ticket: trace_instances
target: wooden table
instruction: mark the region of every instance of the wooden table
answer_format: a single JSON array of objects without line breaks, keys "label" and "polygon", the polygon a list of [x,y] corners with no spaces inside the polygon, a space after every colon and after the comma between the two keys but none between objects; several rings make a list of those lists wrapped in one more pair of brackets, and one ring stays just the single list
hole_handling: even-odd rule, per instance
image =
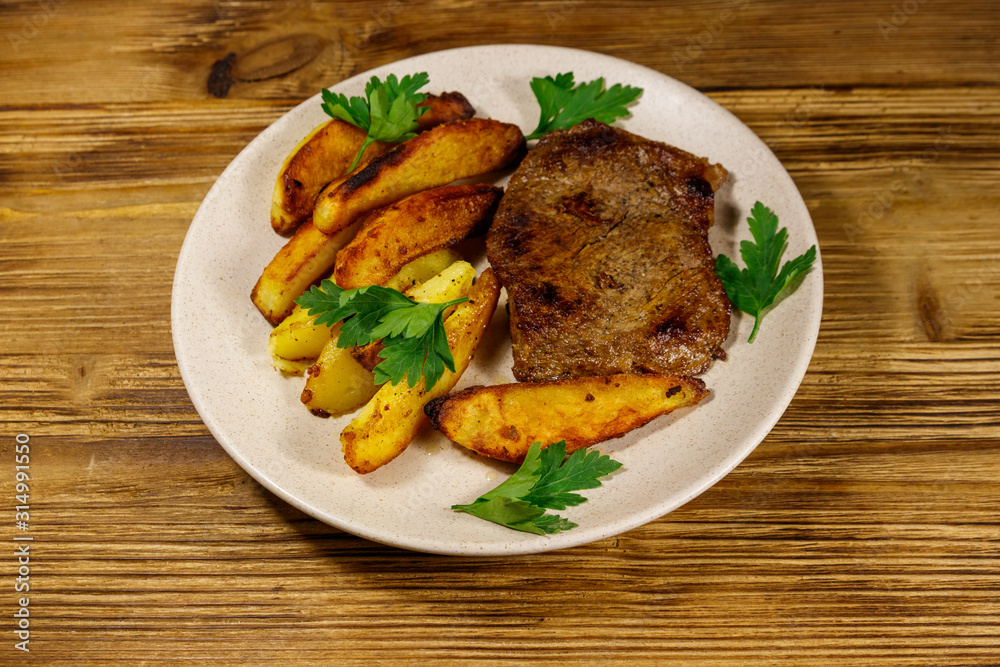
[{"label": "wooden table", "polygon": [[[1000,169],[1000,13],[994,1],[887,0],[816,3],[725,0],[686,3],[547,1],[466,2],[130,2],[25,0],[0,7],[2,94],[0,109],[0,384],[2,485],[8,545],[0,556],[1,664],[116,664],[213,659],[224,664],[579,663],[999,664],[1000,659],[1000,236],[997,231]],[[741,118],[771,146],[798,184],[814,219],[824,256],[826,301],[822,329],[810,369],[795,399],[775,429],[744,463],[699,498],[648,526],[588,546],[529,557],[472,559],[422,555],[366,542],[311,519],[265,491],[223,452],[192,407],[175,364],[168,319],[174,266],[188,225],[213,181],[248,141],[305,97],[360,71],[412,55],[457,46],[501,42],[554,44],[589,49],[638,62],[697,87]],[[313,60],[285,74],[254,46],[301,31],[325,37],[319,48],[295,39]],[[17,434],[30,436],[30,531],[15,530],[15,448]],[[17,536],[30,535],[30,593],[15,592]],[[15,649],[14,615],[24,594],[30,597],[30,654]],[[227,83],[220,65],[209,94],[210,72],[231,52],[244,78],[274,74],[262,81]]]}]

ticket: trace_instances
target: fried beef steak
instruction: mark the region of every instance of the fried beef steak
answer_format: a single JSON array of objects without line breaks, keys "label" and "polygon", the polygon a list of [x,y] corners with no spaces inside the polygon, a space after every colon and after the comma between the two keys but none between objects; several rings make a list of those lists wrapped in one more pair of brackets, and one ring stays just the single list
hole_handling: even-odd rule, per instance
[{"label": "fried beef steak", "polygon": [[691,375],[705,371],[713,358],[725,356],[721,347],[730,329],[730,303],[717,276],[707,235],[714,220],[714,193],[726,178],[726,169],[676,148],[591,120],[564,131],[553,131],[542,138],[513,174],[487,238],[487,256],[508,294],[515,377],[521,381],[539,381],[630,372],[649,372]]}]

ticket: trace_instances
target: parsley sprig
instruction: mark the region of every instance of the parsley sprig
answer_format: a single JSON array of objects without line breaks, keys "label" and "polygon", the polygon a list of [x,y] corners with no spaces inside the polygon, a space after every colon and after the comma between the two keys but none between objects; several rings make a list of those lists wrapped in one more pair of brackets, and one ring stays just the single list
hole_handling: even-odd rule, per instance
[{"label": "parsley sprig", "polygon": [[316,315],[315,324],[331,326],[343,320],[336,346],[344,348],[367,344],[381,339],[385,347],[379,355],[383,360],[374,368],[374,379],[377,385],[388,381],[395,385],[406,379],[409,386],[414,387],[423,375],[427,389],[433,387],[446,369],[455,372],[454,360],[449,348],[443,322],[443,312],[451,306],[467,301],[466,297],[443,303],[417,303],[394,289],[378,286],[368,286],[347,290],[342,289],[329,279],[325,279],[298,298],[295,302],[312,315]]},{"label": "parsley sprig", "polygon": [[395,143],[413,138],[418,127],[416,119],[428,109],[417,107],[428,95],[415,92],[429,82],[429,75],[425,72],[406,76],[400,80],[393,74],[389,74],[384,82],[374,75],[366,85],[364,97],[356,96],[349,98],[343,94],[335,94],[326,89],[322,90],[322,108],[330,116],[350,123],[364,130],[368,133],[348,171],[353,170],[368,146],[375,141]]},{"label": "parsley sprig", "polygon": [[616,84],[606,90],[603,77],[575,86],[573,72],[568,72],[542,78],[533,78],[530,84],[540,107],[540,118],[538,126],[526,139],[536,139],[553,130],[569,128],[590,118],[606,123],[611,123],[618,118],[630,115],[625,106],[636,100],[644,90],[640,88]]},{"label": "parsley sprig", "polygon": [[719,255],[716,259],[716,271],[732,304],[742,311],[755,317],[755,324],[748,341],[752,343],[758,331],[765,310],[771,306],[779,295],[799,276],[809,272],[816,257],[816,245],[811,246],[805,253],[787,262],[778,270],[781,257],[786,247],[788,235],[787,228],[778,229],[778,217],[758,200],[751,211],[751,215],[747,220],[755,242],[745,240],[740,243],[740,253],[747,268],[740,270],[734,262],[725,255]]},{"label": "parsley sprig", "polygon": [[577,450],[566,459],[566,441],[558,441],[543,450],[537,441],[530,447],[520,468],[508,479],[470,504],[452,506],[453,510],[461,511],[515,530],[542,535],[573,529],[578,525],[558,515],[546,513],[546,509],[561,510],[587,502],[585,498],[574,491],[601,487],[600,478],[620,468],[622,464],[595,450]]}]

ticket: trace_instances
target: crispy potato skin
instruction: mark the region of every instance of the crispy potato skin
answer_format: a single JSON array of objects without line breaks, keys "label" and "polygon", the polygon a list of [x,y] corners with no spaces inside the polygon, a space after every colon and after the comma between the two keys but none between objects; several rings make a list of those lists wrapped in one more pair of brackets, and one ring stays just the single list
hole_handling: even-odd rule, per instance
[{"label": "crispy potato skin", "polygon": [[331,233],[344,227],[371,210],[397,201],[411,194],[467,178],[503,169],[518,161],[526,152],[525,138],[517,126],[489,119],[472,118],[443,124],[423,133],[370,162],[365,168],[337,186],[324,189],[317,200],[313,219],[319,229]]},{"label": "crispy potato skin", "polygon": [[[351,241],[361,227],[360,222],[329,236],[321,232],[308,220],[279,251],[264,270],[251,292],[251,299],[258,309],[271,324],[277,325],[292,313],[295,306],[294,301],[308,288],[328,273],[335,264],[337,253]],[[446,244],[440,244],[424,252],[407,254],[403,262],[397,264],[395,270],[372,284],[386,285],[401,291],[413,285],[412,281],[402,279],[407,276],[419,282],[433,275],[460,258],[454,251],[443,252]],[[442,252],[423,264],[416,263],[411,267],[406,266],[436,252]],[[425,277],[417,280],[418,275]]]},{"label": "crispy potato skin", "polygon": [[335,262],[337,253],[352,240],[360,225],[352,225],[337,233],[328,235],[319,230],[308,220],[279,251],[264,270],[251,292],[251,301],[270,323],[277,325],[291,313],[295,305],[294,301],[312,284],[328,273]]},{"label": "crispy potato skin", "polygon": [[[318,195],[330,183],[345,176],[349,167],[366,136],[365,131],[342,120],[332,119],[316,128],[296,146],[286,159],[276,181],[272,200],[271,223],[274,230],[283,235],[290,235],[311,215]],[[437,96],[431,95],[417,106],[428,108],[418,119],[419,132],[443,123],[472,117],[476,111],[461,93],[447,92]],[[367,148],[356,170],[360,170],[370,161],[394,148],[396,144],[375,142]]]},{"label": "crispy potato skin", "polygon": [[352,357],[363,367],[372,372],[381,361],[379,354],[384,348],[383,342],[379,340],[368,344],[354,347],[351,350]]},{"label": "crispy potato skin", "polygon": [[621,436],[677,408],[695,405],[709,394],[701,379],[659,374],[619,374],[603,377],[590,377],[553,381],[472,387],[428,402],[425,411],[437,428],[453,441],[485,456],[511,462],[521,462],[533,442],[541,442],[544,446],[565,439],[568,452]]},{"label": "crispy potato skin", "polygon": [[428,419],[424,412],[424,406],[428,401],[445,394],[453,388],[471,360],[496,307],[500,287],[492,269],[486,269],[475,284],[467,302],[460,304],[445,322],[447,337],[455,362],[455,373],[446,370],[440,380],[428,391],[422,379],[411,389],[405,381],[395,386],[387,384],[382,387],[340,435],[346,462],[357,472],[363,474],[369,473],[384,465],[402,453]]},{"label": "crispy potato skin", "polygon": [[475,109],[463,94],[456,91],[444,92],[439,95],[430,95],[422,102],[418,104],[416,108],[428,108],[416,119],[419,126],[418,132],[425,131],[444,123],[471,118],[475,115]]},{"label": "crispy potato skin", "polygon": [[[291,235],[312,212],[316,199],[323,188],[332,182],[344,176],[366,136],[365,130],[338,119],[333,119],[317,127],[287,158],[277,178],[272,199],[271,218],[272,227],[278,234]],[[395,145],[376,141],[367,148],[359,164],[359,170],[374,158],[391,150]]]},{"label": "crispy potato skin", "polygon": [[419,192],[367,216],[360,231],[354,239],[337,253],[334,274],[336,283],[346,289],[381,283],[399,271],[400,267],[415,258],[436,250],[451,246],[467,238],[480,236],[486,232],[503,192],[502,188],[481,184],[476,185],[444,186]]}]

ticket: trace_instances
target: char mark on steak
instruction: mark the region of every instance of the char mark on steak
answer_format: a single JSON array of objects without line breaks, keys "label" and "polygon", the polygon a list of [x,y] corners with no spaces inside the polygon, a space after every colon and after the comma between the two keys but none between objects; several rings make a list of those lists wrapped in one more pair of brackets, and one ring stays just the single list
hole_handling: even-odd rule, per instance
[{"label": "char mark on steak", "polygon": [[705,371],[713,358],[721,357],[730,326],[730,304],[716,273],[707,235],[714,218],[714,193],[726,178],[725,169],[679,149],[591,120],[564,131],[553,131],[542,138],[513,174],[487,237],[487,256],[508,294],[516,379],[523,381],[538,381],[635,371],[691,375]]}]

